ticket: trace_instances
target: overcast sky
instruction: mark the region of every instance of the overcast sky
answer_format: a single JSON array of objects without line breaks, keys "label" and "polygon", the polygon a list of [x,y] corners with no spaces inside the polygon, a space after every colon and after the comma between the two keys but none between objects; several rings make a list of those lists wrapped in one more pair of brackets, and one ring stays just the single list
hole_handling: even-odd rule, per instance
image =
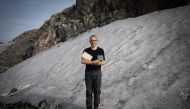
[{"label": "overcast sky", "polygon": [[60,12],[66,8],[72,6],[74,3],[75,5],[76,0],[0,0],[0,42],[2,42],[6,43],[13,39],[13,38],[17,36],[25,31],[33,29],[38,29],[44,22],[44,21],[49,19],[51,15]]}]

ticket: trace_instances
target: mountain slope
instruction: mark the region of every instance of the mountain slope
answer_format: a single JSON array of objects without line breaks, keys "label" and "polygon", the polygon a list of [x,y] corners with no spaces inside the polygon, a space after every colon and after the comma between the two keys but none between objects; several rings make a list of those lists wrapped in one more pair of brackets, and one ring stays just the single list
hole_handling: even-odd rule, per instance
[{"label": "mountain slope", "polygon": [[135,17],[149,13],[154,11],[161,10],[183,6],[188,5],[190,0],[76,0],[76,4],[66,9],[59,13],[52,15],[51,18],[44,22],[44,24],[38,29],[26,31],[12,40],[16,43],[12,45],[9,48],[4,50],[4,52],[0,53],[0,73],[3,72],[17,64],[52,46],[60,42],[64,42],[70,38],[75,37],[82,33],[94,28],[103,26],[117,20],[119,20],[131,17]]},{"label": "mountain slope", "polygon": [[6,49],[15,42],[9,43],[1,43],[0,41],[0,53],[4,51]]},{"label": "mountain slope", "polygon": [[25,101],[42,108],[43,106],[48,107],[51,109],[59,109],[63,108],[68,109],[85,109],[85,93],[84,72],[85,66],[80,63],[82,52],[84,48],[89,47],[89,36],[95,34],[100,38],[99,46],[105,49],[106,60],[109,62],[102,67],[103,76],[102,81],[101,108],[108,109],[158,109],[186,109],[190,108],[189,102],[190,98],[190,73],[190,30],[190,6],[182,7],[153,13],[135,18],[117,21],[103,27],[90,30],[74,38],[70,39],[63,43],[60,43],[32,57],[13,67],[5,72],[0,74],[0,90],[1,94],[0,101],[4,103],[8,103],[20,101]]}]

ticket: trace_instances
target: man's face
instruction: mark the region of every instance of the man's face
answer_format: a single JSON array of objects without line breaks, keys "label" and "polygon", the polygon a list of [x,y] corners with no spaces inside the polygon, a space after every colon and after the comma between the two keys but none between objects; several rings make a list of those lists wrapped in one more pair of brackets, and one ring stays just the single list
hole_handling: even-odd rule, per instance
[{"label": "man's face", "polygon": [[92,47],[98,46],[97,45],[98,39],[95,37],[91,37],[90,39],[90,43]]}]

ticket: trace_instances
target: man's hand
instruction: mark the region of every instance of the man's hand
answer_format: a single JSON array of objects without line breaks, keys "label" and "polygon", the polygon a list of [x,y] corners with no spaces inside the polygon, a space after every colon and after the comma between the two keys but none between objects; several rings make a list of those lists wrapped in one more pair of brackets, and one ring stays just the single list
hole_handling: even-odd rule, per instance
[{"label": "man's hand", "polygon": [[92,61],[94,65],[103,65],[107,62],[104,60],[94,60],[96,61]]},{"label": "man's hand", "polygon": [[91,61],[93,65],[97,65],[99,62],[99,60],[93,60],[95,61]]},{"label": "man's hand", "polygon": [[92,61],[82,58],[81,60],[81,64],[92,64]]}]

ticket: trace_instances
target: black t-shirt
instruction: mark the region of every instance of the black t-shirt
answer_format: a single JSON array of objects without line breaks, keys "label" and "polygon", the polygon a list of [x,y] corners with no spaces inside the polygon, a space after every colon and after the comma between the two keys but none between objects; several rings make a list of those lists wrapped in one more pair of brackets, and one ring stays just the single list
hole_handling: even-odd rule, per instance
[{"label": "black t-shirt", "polygon": [[[102,48],[98,47],[97,48],[96,50],[92,50],[90,46],[89,48],[84,49],[83,53],[86,52],[93,56],[94,57],[90,60],[92,61],[97,60],[98,56],[103,56],[103,60],[105,60],[104,50]],[[96,70],[100,70],[101,69],[101,65],[92,65],[86,64],[86,69],[85,70],[89,71]]]}]

